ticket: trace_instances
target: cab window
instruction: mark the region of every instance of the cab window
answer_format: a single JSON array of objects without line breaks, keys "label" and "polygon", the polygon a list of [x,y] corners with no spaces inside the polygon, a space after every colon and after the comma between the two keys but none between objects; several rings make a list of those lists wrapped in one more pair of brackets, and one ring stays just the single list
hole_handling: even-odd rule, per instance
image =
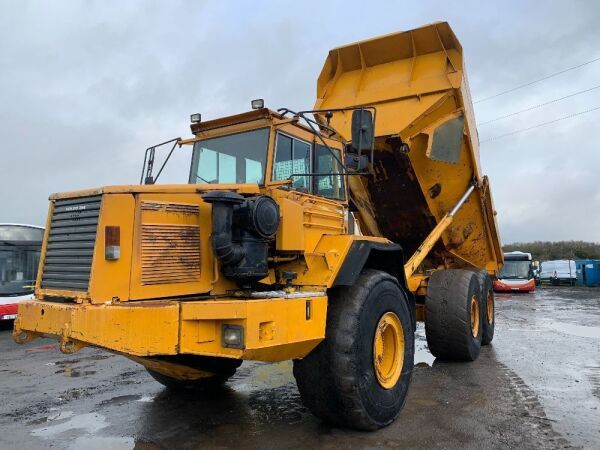
[{"label": "cab window", "polygon": [[[309,143],[291,137],[278,132],[277,137],[272,179],[276,181],[289,179],[291,175],[310,173],[310,151],[311,147]],[[292,189],[304,192],[310,192],[310,177],[306,176],[294,176],[292,179]]]},{"label": "cab window", "polygon": [[315,194],[334,199],[344,199],[345,195],[342,172],[342,167],[340,166],[341,156],[340,151],[332,148],[331,150],[320,144],[315,144],[315,164],[314,173],[325,174],[314,177],[314,188],[313,190]]}]

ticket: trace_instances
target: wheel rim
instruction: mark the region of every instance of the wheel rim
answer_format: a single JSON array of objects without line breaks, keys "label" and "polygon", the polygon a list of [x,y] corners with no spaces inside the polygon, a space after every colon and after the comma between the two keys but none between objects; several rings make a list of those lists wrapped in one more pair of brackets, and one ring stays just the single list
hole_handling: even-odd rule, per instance
[{"label": "wheel rim", "polygon": [[494,309],[493,294],[490,292],[488,292],[487,299],[487,320],[488,324],[492,325],[493,324],[494,316]]},{"label": "wheel rim", "polygon": [[390,389],[394,387],[399,379],[402,371],[404,355],[404,345],[405,347],[403,328],[398,316],[392,312],[386,312],[380,319],[376,327],[373,346],[373,363],[378,382],[384,389]]},{"label": "wheel rim", "polygon": [[474,294],[471,299],[471,306],[470,310],[471,318],[471,327],[472,335],[475,339],[478,336],[479,332],[480,317],[479,312],[479,303],[477,298]]}]

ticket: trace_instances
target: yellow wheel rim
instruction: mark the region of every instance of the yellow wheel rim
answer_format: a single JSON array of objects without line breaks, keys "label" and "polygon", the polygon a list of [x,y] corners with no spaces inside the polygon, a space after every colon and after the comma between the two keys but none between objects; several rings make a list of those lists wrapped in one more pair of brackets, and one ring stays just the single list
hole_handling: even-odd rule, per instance
[{"label": "yellow wheel rim", "polygon": [[384,389],[390,389],[394,387],[398,381],[402,371],[404,355],[404,335],[402,325],[397,315],[392,312],[386,312],[380,319],[377,325],[375,332],[373,347],[373,363],[378,382]]},{"label": "yellow wheel rim", "polygon": [[471,312],[470,310],[471,318],[471,327],[472,335],[475,339],[479,333],[480,319],[479,308],[479,303],[477,297],[473,294],[471,301]]},{"label": "yellow wheel rim", "polygon": [[494,307],[493,296],[491,292],[488,292],[487,301],[487,320],[488,324],[492,325],[494,320]]}]

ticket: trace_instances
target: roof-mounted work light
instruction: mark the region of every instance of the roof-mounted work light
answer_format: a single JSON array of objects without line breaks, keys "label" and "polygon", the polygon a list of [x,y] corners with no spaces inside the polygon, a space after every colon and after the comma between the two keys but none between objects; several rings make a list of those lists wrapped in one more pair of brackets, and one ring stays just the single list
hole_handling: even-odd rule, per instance
[{"label": "roof-mounted work light", "polygon": [[256,99],[251,101],[251,105],[252,109],[260,109],[264,108],[264,99]]},{"label": "roof-mounted work light", "polygon": [[201,122],[201,114],[199,113],[195,113],[190,116],[191,123],[197,123]]}]

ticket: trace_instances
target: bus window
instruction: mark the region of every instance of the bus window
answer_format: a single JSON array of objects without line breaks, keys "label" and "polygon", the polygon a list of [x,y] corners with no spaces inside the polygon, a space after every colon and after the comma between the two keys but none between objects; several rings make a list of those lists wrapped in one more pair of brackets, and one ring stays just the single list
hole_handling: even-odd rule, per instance
[{"label": "bus window", "polygon": [[8,225],[0,224],[0,297],[7,297],[20,296],[32,293],[36,278],[44,230],[40,228],[20,225]]}]

